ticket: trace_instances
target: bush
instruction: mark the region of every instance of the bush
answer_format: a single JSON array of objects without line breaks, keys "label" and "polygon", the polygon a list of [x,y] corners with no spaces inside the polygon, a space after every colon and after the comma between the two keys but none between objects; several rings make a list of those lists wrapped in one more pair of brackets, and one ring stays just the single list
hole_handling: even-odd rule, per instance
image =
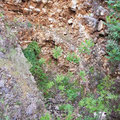
[{"label": "bush", "polygon": [[56,47],[53,49],[53,56],[56,60],[57,59],[62,55],[63,49],[62,51],[61,47],[54,46]]},{"label": "bush", "polygon": [[30,43],[27,48],[23,50],[23,52],[25,56],[32,65],[32,68],[31,66],[30,71],[35,78],[37,82],[39,88],[45,91],[46,89],[47,80],[48,80],[46,75],[43,70],[42,66],[45,62],[45,61],[42,57],[40,60],[39,56],[40,52],[40,48],[37,43],[37,42],[34,41]]},{"label": "bush", "polygon": [[110,9],[112,9],[112,11],[108,17],[107,15],[106,22],[107,20],[108,32],[109,30],[108,38],[109,40],[107,46],[106,45],[107,49],[108,57],[106,57],[110,59],[109,60],[113,62],[120,61],[120,47],[119,43],[120,37],[120,12],[119,14],[120,10],[120,1],[118,0],[116,0],[112,1],[114,0],[108,0],[107,2]]},{"label": "bush", "polygon": [[107,49],[108,56],[107,57],[110,61],[115,62],[116,61],[120,61],[120,45],[118,45],[116,41],[114,41],[110,40],[109,42],[108,40],[108,43],[106,47]]},{"label": "bush", "polygon": [[79,48],[79,52],[82,53],[90,54],[91,50],[91,46],[92,48],[94,46],[94,42],[91,40],[85,40],[85,42],[81,42],[81,44]]},{"label": "bush", "polygon": [[79,64],[80,60],[80,58],[74,53],[69,53],[66,58],[69,62],[73,62],[74,63]]}]

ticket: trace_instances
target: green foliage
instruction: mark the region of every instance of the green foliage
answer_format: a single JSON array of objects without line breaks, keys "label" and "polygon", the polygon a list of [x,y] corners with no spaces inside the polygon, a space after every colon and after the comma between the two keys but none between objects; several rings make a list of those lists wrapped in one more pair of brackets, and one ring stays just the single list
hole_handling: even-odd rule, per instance
[{"label": "green foliage", "polygon": [[89,72],[93,74],[94,72],[94,67],[92,65],[89,69]]},{"label": "green foliage", "polygon": [[37,63],[33,65],[30,69],[31,72],[36,79],[37,77],[37,79],[39,82],[43,80],[47,79],[46,75],[42,69],[41,65],[38,63]]},{"label": "green foliage", "polygon": [[33,64],[37,62],[38,62],[37,59],[39,57],[40,49],[37,43],[37,42],[34,41],[30,43],[27,48],[23,50],[23,52],[25,56],[28,60],[29,62],[30,60],[31,64]]},{"label": "green foliage", "polygon": [[27,24],[28,29],[29,28],[33,27],[32,26],[32,25],[29,21]]},{"label": "green foliage", "polygon": [[41,65],[45,64],[45,60],[46,59],[42,58],[40,59],[39,60],[39,64]]},{"label": "green foliage", "polygon": [[31,66],[30,71],[35,78],[37,82],[38,86],[41,90],[43,90],[44,93],[46,90],[46,86],[48,79],[46,75],[43,70],[42,65],[45,64],[45,60],[43,58],[39,59],[40,49],[40,48],[37,43],[37,42],[34,41],[30,43],[27,48],[23,50],[23,52],[25,56],[32,65],[32,68]]},{"label": "green foliage", "polygon": [[108,3],[109,8],[111,8],[116,11],[120,11],[120,1],[118,0],[109,0],[105,1]]},{"label": "green foliage", "polygon": [[62,55],[63,49],[62,51],[61,47],[54,46],[56,47],[53,49],[53,56],[56,60],[57,59]]},{"label": "green foliage", "polygon": [[109,39],[118,41],[119,38],[120,40],[120,22],[119,17],[113,15],[115,14],[111,13],[111,15],[107,16],[106,19],[109,33]]},{"label": "green foliage", "polygon": [[78,95],[79,90],[76,86],[74,82],[70,82],[70,77],[73,75],[70,73],[66,74],[68,75],[58,74],[57,74],[55,79],[54,80],[47,83],[46,88],[48,92],[49,90],[48,94],[52,93],[52,90],[54,90],[54,93],[55,95],[58,89],[60,91],[62,95],[67,97],[67,101],[74,101],[75,99]]},{"label": "green foliage", "polygon": [[74,109],[72,105],[68,104],[64,104],[60,106],[60,110],[63,110],[69,113],[73,112],[73,108]]},{"label": "green foliage", "polygon": [[108,35],[108,39],[109,39],[108,43],[106,47],[107,47],[107,51],[109,60],[113,62],[120,61],[120,47],[119,43],[120,35],[120,1],[118,0],[109,0],[107,1],[109,8],[113,10],[109,15],[109,16],[106,17],[107,24],[109,33]]},{"label": "green foliage", "polygon": [[98,113],[102,111],[107,112],[105,113],[110,114],[113,109],[112,107],[111,109],[111,100],[116,100],[118,98],[117,95],[114,94],[110,92],[110,88],[111,89],[113,84],[114,84],[113,80],[110,79],[110,76],[106,76],[105,78],[101,80],[97,87],[97,95],[98,95],[96,98],[94,94],[87,94],[89,95],[81,99],[79,103],[79,106],[82,110],[82,108],[86,108],[90,114],[96,112]]},{"label": "green foliage", "polygon": [[65,76],[61,74],[60,76],[59,73],[56,77],[55,81],[57,82],[55,83],[59,83],[58,84],[62,82],[65,78]]},{"label": "green foliage", "polygon": [[41,120],[50,120],[51,118],[50,114],[48,112],[47,115],[46,113],[44,117],[43,115],[40,119]]},{"label": "green foliage", "polygon": [[85,117],[80,117],[75,120],[99,120],[96,118],[88,116],[83,116]]},{"label": "green foliage", "polygon": [[82,53],[90,54],[91,50],[91,46],[92,48],[94,46],[94,42],[91,40],[85,40],[85,42],[81,42],[81,44],[79,48],[79,52]]},{"label": "green foliage", "polygon": [[109,109],[105,106],[104,102],[104,98],[102,97],[98,97],[100,98],[94,99],[96,98],[92,96],[90,97],[86,97],[82,99],[79,103],[79,107],[81,108],[84,107],[91,113],[97,112],[104,111],[108,113]]},{"label": "green foliage", "polygon": [[110,61],[115,62],[116,61],[120,61],[120,45],[116,44],[118,43],[114,41],[108,41],[108,43],[106,47],[107,49],[108,56],[107,57]]},{"label": "green foliage", "polygon": [[47,89],[51,89],[54,85],[54,82],[52,80],[51,82],[47,83]]},{"label": "green foliage", "polygon": [[86,76],[86,72],[84,71],[80,71],[80,76],[83,81],[86,81],[85,76]]},{"label": "green foliage", "polygon": [[80,58],[74,53],[69,53],[66,58],[69,62],[73,62],[77,64],[79,64]]},{"label": "green foliage", "polygon": [[72,113],[70,113],[67,115],[65,120],[72,120],[73,118]]},{"label": "green foliage", "polygon": [[105,78],[101,80],[97,87],[99,90],[104,90],[102,89],[106,90],[110,90],[112,87],[112,86],[114,83],[113,79],[110,78],[110,76],[106,76]]},{"label": "green foliage", "polygon": [[4,16],[2,12],[0,14],[1,19],[2,18],[4,17]]},{"label": "green foliage", "polygon": [[60,106],[60,110],[63,110],[69,114],[65,117],[65,120],[72,120],[73,118],[72,114],[74,109],[72,105],[68,104],[64,104]]}]

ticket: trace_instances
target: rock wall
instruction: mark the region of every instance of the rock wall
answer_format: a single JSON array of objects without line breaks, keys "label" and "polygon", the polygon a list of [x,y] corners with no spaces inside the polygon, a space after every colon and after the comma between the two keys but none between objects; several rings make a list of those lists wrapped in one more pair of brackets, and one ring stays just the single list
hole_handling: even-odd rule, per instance
[{"label": "rock wall", "polygon": [[[1,24],[0,33],[0,119],[5,120],[7,119],[12,120],[33,120],[37,119],[37,120],[46,112],[43,100],[42,93],[37,89],[36,82],[31,74],[29,70],[30,66],[30,65],[24,56],[20,47],[17,42],[18,38],[13,34],[17,32],[17,28],[15,28],[11,25],[10,27],[10,22],[8,23],[5,19],[0,18],[0,26]],[[6,24],[8,25],[6,28]]]}]

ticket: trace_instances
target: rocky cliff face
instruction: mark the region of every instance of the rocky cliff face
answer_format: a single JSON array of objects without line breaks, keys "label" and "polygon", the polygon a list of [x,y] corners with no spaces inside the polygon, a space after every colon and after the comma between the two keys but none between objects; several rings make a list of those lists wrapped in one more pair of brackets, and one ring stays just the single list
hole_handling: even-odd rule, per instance
[{"label": "rocky cliff face", "polygon": [[[28,119],[32,120],[36,119],[37,120],[45,113],[47,112],[44,106],[43,98],[41,92],[37,90],[36,82],[33,77],[29,71],[30,65],[24,56],[21,49],[26,48],[31,41],[36,41],[41,49],[40,58],[44,58],[46,62],[44,69],[45,73],[49,76],[49,80],[53,80],[57,74],[65,74],[68,72],[72,72],[74,76],[71,81],[78,80],[83,87],[84,85],[84,94],[91,92],[96,93],[96,87],[100,82],[106,75],[114,75],[114,78],[118,81],[120,78],[120,66],[112,65],[114,66],[112,70],[109,62],[106,56],[106,37],[108,33],[105,23],[108,12],[106,5],[103,0],[2,0],[2,3],[0,0],[0,26],[1,24],[0,33],[0,101],[0,115],[2,119],[8,118],[12,120],[16,119],[17,120],[28,120]],[[55,95],[55,97],[45,102],[49,103],[47,108],[53,116],[62,116],[59,109],[58,110],[59,103],[66,103],[66,99],[63,99],[59,93]],[[81,43],[85,43],[85,40],[92,40],[94,44],[89,54],[84,53],[80,53],[79,47],[81,46]],[[57,60],[53,58],[53,50],[55,46],[59,46],[63,50],[61,56]],[[69,62],[66,58],[68,54],[76,53],[74,54],[80,58],[80,61],[77,63],[73,62]],[[79,74],[80,71],[84,71],[89,74],[85,78],[87,82],[83,82],[80,77]],[[81,96],[80,95],[73,105],[78,113],[77,106]],[[93,68],[94,73],[89,72]],[[77,116],[81,115],[76,113]]]},{"label": "rocky cliff face", "polygon": [[30,119],[31,120],[35,119],[39,119],[44,112],[46,112],[45,107],[43,102],[43,98],[41,93],[40,92],[37,88],[36,83],[33,76],[31,74],[29,70],[30,66],[30,65],[27,61],[22,52],[20,45],[18,45],[17,40],[16,33],[18,29],[14,27],[15,22],[11,23],[6,21],[8,21],[7,18],[0,18],[0,26],[1,24],[0,33],[0,119],[5,120],[5,119],[14,120],[26,120]]}]

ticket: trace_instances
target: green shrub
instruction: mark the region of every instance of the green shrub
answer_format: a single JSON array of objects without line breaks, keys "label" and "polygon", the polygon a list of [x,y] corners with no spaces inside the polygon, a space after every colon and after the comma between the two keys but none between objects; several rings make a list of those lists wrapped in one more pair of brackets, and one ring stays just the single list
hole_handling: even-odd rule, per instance
[{"label": "green shrub", "polygon": [[73,112],[73,110],[74,110],[72,105],[68,104],[64,104],[59,107],[61,111],[62,110],[63,110],[69,113],[69,112]]},{"label": "green shrub", "polygon": [[115,100],[119,97],[118,96],[114,94],[110,91],[112,87],[113,83],[114,84],[113,80],[110,79],[110,76],[106,76],[105,78],[101,80],[99,84],[97,86],[97,96],[93,95],[95,94],[88,93],[86,97],[84,97],[80,100],[79,105],[80,109],[85,108],[86,108],[87,112],[88,110],[89,115],[94,113],[94,112],[98,113],[102,111],[103,111],[107,113],[107,115],[109,115],[113,109],[112,104],[111,106],[111,101]]},{"label": "green shrub", "polygon": [[106,47],[107,49],[108,56],[107,57],[110,61],[115,62],[116,61],[120,61],[120,45],[118,45],[116,41],[110,41],[112,40],[108,41],[108,43]]},{"label": "green shrub", "polygon": [[68,53],[67,57],[66,58],[69,62],[73,62],[77,64],[79,64],[80,60],[80,58],[74,53]]},{"label": "green shrub", "polygon": [[120,1],[118,0],[106,0],[107,4],[108,2],[108,6],[111,10],[112,9],[116,11],[120,11]]},{"label": "green shrub", "polygon": [[43,58],[39,59],[40,49],[40,48],[37,43],[37,42],[34,41],[30,43],[27,48],[23,50],[23,52],[25,56],[32,65],[32,68],[31,66],[30,71],[35,78],[37,82],[39,88],[42,90],[46,91],[46,86],[48,79],[46,75],[43,70],[42,66],[45,62],[45,60]]},{"label": "green shrub", "polygon": [[120,38],[120,22],[119,17],[113,15],[115,14],[111,13],[111,15],[107,16],[106,19],[109,33],[108,35],[109,39],[118,41]]},{"label": "green shrub", "polygon": [[56,60],[57,59],[62,55],[63,49],[62,51],[61,47],[54,46],[56,47],[53,49],[53,56]]},{"label": "green shrub", "polygon": [[84,71],[80,71],[80,76],[83,81],[86,81],[85,76],[86,76],[86,72]]},{"label": "green shrub", "polygon": [[91,46],[92,48],[94,46],[94,42],[91,40],[85,40],[85,42],[81,42],[81,45],[79,47],[79,52],[82,53],[90,54],[91,50]]},{"label": "green shrub", "polygon": [[37,43],[37,42],[34,41],[30,43],[27,48],[23,50],[23,52],[25,56],[28,60],[29,62],[30,60],[31,64],[33,64],[37,62],[38,62],[37,59],[38,58],[39,58],[40,49]]},{"label": "green shrub", "polygon": [[49,113],[47,113],[47,115],[46,113],[44,117],[43,115],[40,119],[41,120],[51,120],[51,117]]},{"label": "green shrub", "polygon": [[107,2],[110,9],[112,9],[112,12],[110,12],[109,16],[106,17],[107,24],[109,33],[108,36],[109,41],[108,42],[107,47],[106,45],[108,56],[109,60],[113,62],[120,61],[120,47],[119,43],[120,37],[120,1],[118,0],[108,0]]}]

